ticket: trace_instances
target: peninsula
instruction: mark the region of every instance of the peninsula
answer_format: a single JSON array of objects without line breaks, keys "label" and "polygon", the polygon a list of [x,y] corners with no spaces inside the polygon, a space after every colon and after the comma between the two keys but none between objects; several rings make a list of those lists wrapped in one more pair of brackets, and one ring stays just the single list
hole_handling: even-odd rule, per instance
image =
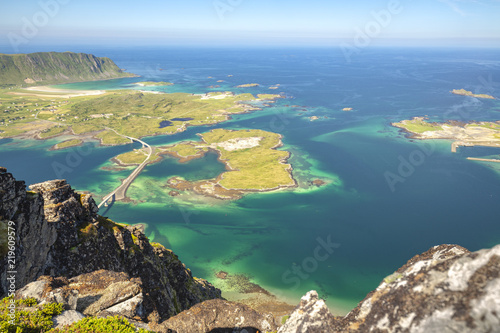
[{"label": "peninsula", "polygon": [[411,120],[404,120],[391,125],[400,128],[410,133],[413,138],[420,139],[447,139],[454,140],[451,150],[455,153],[457,146],[479,146],[500,147],[500,121],[494,122],[473,122],[465,124],[451,121],[447,123],[429,123],[422,117],[416,117]]}]

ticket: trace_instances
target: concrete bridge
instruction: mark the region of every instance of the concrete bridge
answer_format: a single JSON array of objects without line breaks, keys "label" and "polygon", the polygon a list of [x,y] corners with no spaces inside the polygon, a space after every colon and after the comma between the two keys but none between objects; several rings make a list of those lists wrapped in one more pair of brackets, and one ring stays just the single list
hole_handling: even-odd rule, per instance
[{"label": "concrete bridge", "polygon": [[107,202],[112,198],[112,202],[122,200],[126,198],[126,192],[130,185],[141,172],[147,164],[153,152],[153,150],[150,145],[143,141],[139,139],[123,135],[121,135],[133,141],[141,143],[143,147],[147,147],[149,152],[144,162],[139,165],[126,179],[122,181],[122,184],[113,191],[104,197],[102,201],[98,206],[99,209],[104,203],[107,207]]}]

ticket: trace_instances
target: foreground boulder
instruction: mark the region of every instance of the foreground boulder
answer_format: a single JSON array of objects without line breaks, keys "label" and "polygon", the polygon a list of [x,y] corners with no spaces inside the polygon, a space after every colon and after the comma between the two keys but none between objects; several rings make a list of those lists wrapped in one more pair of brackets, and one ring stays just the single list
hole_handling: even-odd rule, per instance
[{"label": "foreground boulder", "polygon": [[45,276],[40,277],[37,281],[30,283],[16,292],[16,298],[35,298],[39,304],[52,303],[63,303],[65,310],[74,311],[82,315],[104,317],[118,315],[132,320],[143,321],[145,316],[144,289],[140,278],[131,278],[127,273],[102,270],[80,275],[70,279]]},{"label": "foreground boulder", "polygon": [[299,304],[283,326],[278,331],[278,333],[304,333],[327,332],[334,332],[336,323],[335,318],[330,312],[324,301],[320,300],[316,291],[310,291],[302,298],[300,304]]},{"label": "foreground boulder", "polygon": [[[204,300],[220,298],[220,291],[204,280],[193,278],[191,273],[172,251],[159,244],[151,244],[142,231],[136,227],[118,224],[97,214],[98,208],[91,196],[77,193],[63,180],[50,181],[30,186],[31,191],[27,191],[24,182],[15,180],[3,167],[0,171],[0,230],[6,229],[9,221],[14,222],[17,238],[15,252],[17,263],[16,288],[20,288],[42,276],[61,277],[74,282],[72,278],[102,270],[124,273],[127,279],[114,286],[108,285],[109,304],[103,301],[86,312],[94,315],[106,309],[111,312],[126,314],[146,322],[161,322]],[[9,287],[6,277],[7,258],[5,248],[0,248],[0,297],[6,296]],[[54,300],[75,297],[68,294],[53,294]],[[129,303],[112,301],[124,296]],[[129,294],[120,296],[119,289],[126,290]],[[97,279],[97,275],[90,277]],[[110,306],[114,302],[115,307]]]},{"label": "foreground boulder", "polygon": [[214,299],[198,304],[176,316],[171,318],[159,325],[150,327],[158,332],[174,332],[179,333],[210,332],[224,333],[243,332],[250,333],[276,331],[276,327],[273,316],[268,314],[261,314],[245,305],[218,299]]}]

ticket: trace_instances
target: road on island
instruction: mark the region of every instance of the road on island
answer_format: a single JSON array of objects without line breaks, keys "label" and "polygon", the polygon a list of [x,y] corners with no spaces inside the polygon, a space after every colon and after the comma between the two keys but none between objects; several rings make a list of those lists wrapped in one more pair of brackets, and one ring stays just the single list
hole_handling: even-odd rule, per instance
[{"label": "road on island", "polygon": [[113,131],[117,134],[121,136],[125,137],[133,141],[141,143],[143,147],[147,147],[149,152],[148,155],[142,164],[139,165],[126,179],[122,181],[122,184],[113,191],[103,198],[102,202],[98,205],[98,209],[99,208],[114,196],[114,201],[122,200],[126,198],[126,193],[127,189],[148,163],[149,160],[152,155],[153,151],[152,147],[145,142],[139,139],[123,135],[120,134],[113,129],[109,128],[105,128]]}]

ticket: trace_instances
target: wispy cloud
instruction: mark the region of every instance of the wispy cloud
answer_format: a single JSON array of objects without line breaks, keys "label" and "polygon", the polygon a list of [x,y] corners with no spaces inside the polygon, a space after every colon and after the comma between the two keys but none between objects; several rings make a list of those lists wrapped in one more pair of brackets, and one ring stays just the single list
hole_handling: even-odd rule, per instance
[{"label": "wispy cloud", "polygon": [[500,0],[437,0],[437,1],[445,4],[450,7],[453,11],[462,16],[468,16],[472,15],[471,13],[466,11],[462,9],[462,5],[466,6],[472,4],[479,6],[486,7],[492,7],[497,8],[500,4]]},{"label": "wispy cloud", "polygon": [[[468,14],[459,7],[456,3],[457,2],[461,2],[461,1],[443,0],[437,0],[447,5],[455,12],[464,17],[468,15]],[[477,1],[472,1],[475,2]]]}]

